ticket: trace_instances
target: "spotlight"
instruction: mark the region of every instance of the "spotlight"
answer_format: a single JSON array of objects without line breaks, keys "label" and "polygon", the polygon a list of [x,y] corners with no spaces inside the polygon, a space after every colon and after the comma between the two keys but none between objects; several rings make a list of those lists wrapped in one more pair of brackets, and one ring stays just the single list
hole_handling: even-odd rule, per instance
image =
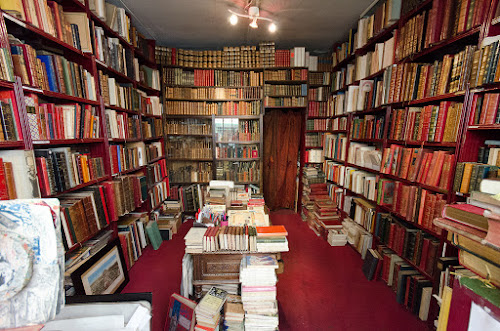
[{"label": "spotlight", "polygon": [[258,28],[257,22],[257,18],[254,18],[250,24],[248,25],[251,27],[255,29],[256,28]]},{"label": "spotlight", "polygon": [[237,16],[233,14],[233,15],[230,16],[229,21],[231,25],[236,25],[238,21],[238,17]]},{"label": "spotlight", "polygon": [[269,30],[272,34],[273,33],[275,32],[277,28],[275,24],[273,23],[272,22],[269,26]]}]

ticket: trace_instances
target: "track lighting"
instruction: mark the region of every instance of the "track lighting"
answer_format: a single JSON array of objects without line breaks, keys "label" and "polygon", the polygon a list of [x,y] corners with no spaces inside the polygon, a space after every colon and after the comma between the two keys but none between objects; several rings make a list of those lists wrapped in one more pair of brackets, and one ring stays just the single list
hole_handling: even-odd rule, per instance
[{"label": "track lighting", "polygon": [[232,14],[229,18],[230,25],[236,25],[238,21],[238,17],[249,18],[251,21],[249,26],[257,30],[258,26],[257,21],[262,20],[268,21],[272,24],[269,25],[269,30],[272,34],[277,30],[277,26],[272,19],[265,17],[261,17],[259,8],[256,6],[249,6],[244,8],[248,14],[243,14],[235,12],[229,8],[228,11]]},{"label": "track lighting", "polygon": [[232,25],[236,25],[238,21],[238,17],[234,14],[232,14],[229,19],[230,24]]},{"label": "track lighting", "polygon": [[248,25],[253,28],[258,28],[257,22],[257,18],[254,18],[250,24]]},{"label": "track lighting", "polygon": [[269,26],[269,30],[272,34],[273,33],[275,32],[277,28],[275,24],[273,23],[272,22]]}]

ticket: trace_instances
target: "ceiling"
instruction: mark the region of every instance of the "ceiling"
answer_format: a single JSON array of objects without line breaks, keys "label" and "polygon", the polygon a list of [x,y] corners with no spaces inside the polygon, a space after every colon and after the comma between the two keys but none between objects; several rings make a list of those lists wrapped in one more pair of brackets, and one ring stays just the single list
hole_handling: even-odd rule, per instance
[{"label": "ceiling", "polygon": [[310,51],[316,52],[327,51],[335,41],[344,41],[347,37],[348,30],[356,25],[357,18],[374,0],[256,0],[261,10],[261,16],[272,18],[276,23],[278,30],[272,35],[267,28],[268,23],[264,21],[259,21],[259,29],[250,29],[248,19],[240,18],[237,26],[231,26],[228,21],[230,15],[228,9],[243,13],[248,0],[117,0],[111,2],[119,2],[133,14],[133,19],[139,30],[148,37],[156,40],[158,45],[192,49],[218,49],[223,46],[256,45],[260,41],[275,41],[278,49],[290,48],[294,46],[305,46]]}]

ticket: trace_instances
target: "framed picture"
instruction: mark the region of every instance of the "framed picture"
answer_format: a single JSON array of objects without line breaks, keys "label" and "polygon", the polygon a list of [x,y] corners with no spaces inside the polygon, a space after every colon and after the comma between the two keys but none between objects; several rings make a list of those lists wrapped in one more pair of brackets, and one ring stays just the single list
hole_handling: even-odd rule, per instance
[{"label": "framed picture", "polygon": [[120,243],[118,238],[116,238],[71,274],[76,294],[91,295],[111,294],[120,292],[127,283],[129,279]]}]

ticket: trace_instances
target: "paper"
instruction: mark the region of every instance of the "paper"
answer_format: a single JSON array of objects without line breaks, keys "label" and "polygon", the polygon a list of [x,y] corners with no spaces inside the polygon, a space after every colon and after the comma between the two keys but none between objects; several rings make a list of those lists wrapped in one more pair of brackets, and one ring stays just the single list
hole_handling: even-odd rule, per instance
[{"label": "paper", "polygon": [[497,320],[486,311],[487,307],[482,307],[473,302],[472,301],[469,321],[468,330],[471,331],[497,330],[500,330],[500,321]]},{"label": "paper", "polygon": [[106,315],[108,316],[87,317],[72,319],[57,320],[48,322],[45,326],[41,331],[77,331],[98,330],[123,329],[125,324],[123,315]]},{"label": "paper", "polygon": [[139,306],[135,311],[133,315],[129,321],[126,326],[127,329],[132,330],[141,330],[148,323],[151,318],[150,310],[142,306]]}]

